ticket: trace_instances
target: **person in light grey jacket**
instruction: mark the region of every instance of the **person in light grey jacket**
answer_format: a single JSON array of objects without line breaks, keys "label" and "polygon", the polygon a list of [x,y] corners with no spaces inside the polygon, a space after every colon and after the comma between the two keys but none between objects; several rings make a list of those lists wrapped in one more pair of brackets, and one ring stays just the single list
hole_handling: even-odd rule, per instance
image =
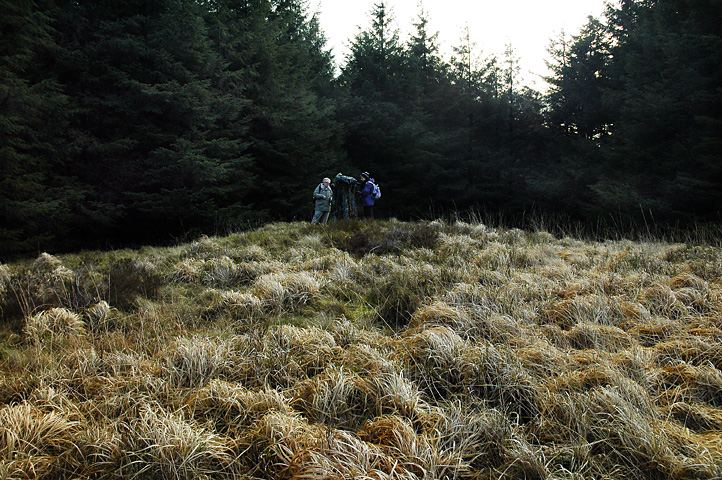
[{"label": "person in light grey jacket", "polygon": [[313,197],[315,205],[315,212],[311,222],[313,224],[324,224],[327,222],[331,208],[333,197],[333,193],[330,184],[330,178],[323,178],[322,183],[318,185],[314,191]]}]

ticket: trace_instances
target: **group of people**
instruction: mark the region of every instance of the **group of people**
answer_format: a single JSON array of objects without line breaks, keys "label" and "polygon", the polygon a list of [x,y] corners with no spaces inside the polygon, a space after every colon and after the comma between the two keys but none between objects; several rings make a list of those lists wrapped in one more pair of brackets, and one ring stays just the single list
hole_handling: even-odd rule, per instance
[{"label": "group of people", "polygon": [[[374,193],[375,182],[368,172],[362,172],[357,183],[352,177],[345,177],[340,174],[337,177],[337,184],[340,176],[344,184],[359,187],[355,192],[355,196],[359,199],[362,210],[358,215],[369,220],[374,218],[373,206],[375,202]],[[315,189],[313,195],[315,210],[311,223],[314,224],[325,224],[328,220],[334,204],[334,194],[331,184],[330,178],[323,178],[322,182]],[[345,216],[350,216],[349,211],[356,208],[350,209],[348,204],[351,199],[347,198],[343,198]]]}]

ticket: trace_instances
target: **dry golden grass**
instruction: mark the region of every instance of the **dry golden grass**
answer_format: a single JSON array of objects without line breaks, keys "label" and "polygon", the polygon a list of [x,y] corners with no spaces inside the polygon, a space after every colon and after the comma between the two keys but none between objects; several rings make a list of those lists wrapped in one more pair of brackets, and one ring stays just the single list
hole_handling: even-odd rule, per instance
[{"label": "dry golden grass", "polygon": [[693,246],[662,242],[592,241],[466,223],[333,222],[323,227],[278,223],[226,237],[205,237],[180,247],[58,256],[47,255],[0,267],[0,460],[0,478],[31,478],[226,478],[311,480],[332,478],[509,480],[514,479],[696,480],[722,478],[722,249],[719,245]]},{"label": "dry golden grass", "polygon": [[233,346],[231,341],[217,338],[193,337],[191,338],[179,338],[162,353],[162,362],[164,371],[171,383],[180,387],[190,387],[195,388],[202,387],[209,381],[223,375],[232,368],[232,356]]},{"label": "dry golden grass", "polygon": [[227,439],[209,431],[178,413],[167,412],[160,405],[146,404],[140,409],[138,417],[127,419],[118,425],[121,440],[120,444],[121,454],[117,460],[116,473],[122,476],[139,476],[148,478],[169,479],[208,477],[233,478],[233,464],[232,443]]},{"label": "dry golden grass", "polygon": [[72,341],[84,336],[86,332],[86,325],[78,314],[64,308],[53,308],[27,318],[24,332],[32,342],[38,345],[51,347],[59,342],[68,341]]},{"label": "dry golden grass", "polygon": [[78,466],[74,457],[78,448],[78,435],[83,429],[79,421],[68,418],[61,413],[53,410],[48,411],[27,403],[4,406],[0,410],[0,457],[2,464],[0,471],[4,471],[8,478],[55,478],[73,473]]},{"label": "dry golden grass", "polygon": [[266,414],[270,412],[280,412],[290,414],[294,412],[289,399],[281,391],[264,389],[257,391],[248,390],[242,385],[215,379],[209,382],[206,386],[191,393],[186,402],[196,418],[211,421],[219,431],[225,434],[240,434]]}]

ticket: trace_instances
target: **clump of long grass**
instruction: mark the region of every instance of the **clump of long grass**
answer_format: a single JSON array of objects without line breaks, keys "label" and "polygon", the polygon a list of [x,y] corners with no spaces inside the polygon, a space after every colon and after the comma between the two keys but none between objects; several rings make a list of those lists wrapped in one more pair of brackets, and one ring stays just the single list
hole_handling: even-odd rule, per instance
[{"label": "clump of long grass", "polygon": [[683,400],[679,400],[669,405],[668,409],[669,415],[685,427],[695,432],[699,432],[718,431],[722,430],[722,412],[719,408],[710,406],[690,399],[691,403]]},{"label": "clump of long grass", "polygon": [[663,368],[660,377],[664,392],[674,391],[680,401],[698,402],[717,407],[722,407],[722,371],[710,364],[697,366],[685,363]]},{"label": "clump of long grass", "polygon": [[[338,346],[344,348],[345,352],[361,346],[371,346],[377,348],[382,348],[389,347],[393,340],[372,325],[368,319],[365,324],[359,320],[352,322],[343,315],[335,318],[329,327],[330,332],[333,336],[335,341]],[[359,361],[364,362],[364,359],[358,358]]]},{"label": "clump of long grass", "polygon": [[335,248],[331,248],[321,253],[318,253],[303,261],[301,266],[304,270],[323,271],[327,271],[333,269],[353,267],[356,263],[352,256],[347,252],[342,251]]},{"label": "clump of long grass", "polygon": [[148,404],[162,404],[170,406],[174,406],[181,402],[180,397],[182,392],[178,392],[178,387],[172,384],[166,379],[147,372],[143,372],[133,376],[129,374],[125,376],[109,377],[99,386],[97,400],[92,405],[93,409],[92,413],[112,422],[112,426],[125,419],[136,418],[140,415],[141,410]]},{"label": "clump of long grass", "polygon": [[653,410],[643,409],[627,399],[617,388],[601,387],[591,391],[589,397],[590,417],[590,435],[597,447],[614,461],[633,467],[645,464],[648,471],[655,472],[657,476],[669,476],[673,467],[677,462],[669,439],[662,428],[658,417]]},{"label": "clump of long grass", "polygon": [[578,324],[593,324],[618,327],[623,326],[626,319],[624,310],[616,304],[615,300],[605,296],[594,294],[587,294],[572,297],[555,303],[549,311],[545,312],[547,321],[559,326],[564,329],[568,329]]},{"label": "clump of long grass", "polygon": [[397,416],[389,415],[376,418],[366,423],[359,433],[359,437],[363,440],[379,447],[389,457],[394,459],[403,469],[419,478],[443,478],[445,474],[454,475],[450,465],[446,465],[444,460],[430,438],[422,432],[418,433],[410,420]]},{"label": "clump of long grass", "polygon": [[69,341],[73,341],[86,335],[86,324],[77,313],[64,308],[52,308],[32,316],[26,319],[24,330],[25,335],[36,345],[47,345],[51,347],[59,342]]},{"label": "clump of long grass", "polygon": [[516,415],[520,421],[529,421],[539,413],[542,396],[542,388],[511,350],[504,348],[499,348],[489,343],[477,345],[466,353],[468,359],[461,376],[461,383],[473,394],[488,401],[491,406],[502,409],[508,413]]},{"label": "clump of long grass", "polygon": [[231,251],[232,258],[242,263],[259,262],[270,260],[271,256],[262,246],[255,244],[251,244],[247,245],[241,246]]},{"label": "clump of long grass", "polygon": [[77,437],[82,428],[80,421],[66,418],[62,413],[55,411],[46,412],[28,403],[0,407],[0,455],[4,468],[12,478],[55,478],[59,476],[70,475],[79,467],[77,456]]},{"label": "clump of long grass", "polygon": [[459,389],[465,386],[461,380],[468,365],[467,352],[470,348],[469,344],[451,328],[442,326],[426,329],[411,335],[403,340],[403,344],[398,347],[396,352],[409,375],[411,379],[430,395],[436,398],[444,398],[453,393],[459,393]]},{"label": "clump of long grass", "polygon": [[546,246],[539,246],[527,248],[523,248],[516,244],[514,240],[509,243],[502,243],[495,241],[489,242],[484,249],[475,256],[473,260],[478,266],[486,269],[507,271],[515,269],[519,269],[543,266],[550,264],[555,264],[558,260],[556,253]]},{"label": "clump of long grass", "polygon": [[236,344],[234,356],[234,367],[232,372],[228,372],[228,380],[241,382],[250,387],[288,388],[300,381],[318,374],[326,368],[333,358],[341,357],[341,353],[331,333],[315,327],[303,328],[288,325],[272,326],[259,337],[252,338],[240,345]]},{"label": "clump of long grass", "polygon": [[250,390],[239,384],[216,379],[210,381],[207,385],[191,394],[186,401],[194,416],[201,420],[210,420],[215,425],[216,429],[226,434],[232,434],[239,435],[266,414],[270,412],[280,412],[288,414],[293,412],[290,400],[285,394],[278,390],[263,389],[259,390]]},{"label": "clump of long grass", "polygon": [[126,476],[166,479],[189,479],[205,477],[222,478],[234,478],[232,447],[229,441],[186,418],[179,412],[169,412],[159,405],[148,404],[141,408],[138,417],[128,419],[119,425],[121,454],[117,460],[116,474],[121,477]]},{"label": "clump of long grass", "polygon": [[203,271],[205,264],[205,260],[197,258],[187,258],[181,260],[175,265],[170,273],[166,277],[167,281],[175,283],[189,283],[199,281],[202,277]]},{"label": "clump of long grass", "polygon": [[717,338],[698,337],[693,335],[689,335],[681,338],[677,337],[659,343],[654,346],[655,358],[655,362],[661,366],[665,366],[669,365],[674,366],[682,362],[689,363],[695,365],[703,365],[708,363],[722,370],[722,346]]},{"label": "clump of long grass", "polygon": [[524,369],[528,371],[537,378],[548,378],[560,375],[570,368],[570,363],[565,351],[552,344],[545,338],[535,338],[534,340],[515,349],[515,352]]},{"label": "clump of long grass", "polygon": [[436,444],[442,455],[455,465],[455,470],[462,472],[478,471],[489,467],[494,468],[503,465],[514,434],[514,426],[506,415],[496,409],[485,408],[483,404],[475,405],[462,397],[444,403],[432,413],[430,428]]},{"label": "clump of long grass", "polygon": [[164,282],[164,276],[158,264],[159,259],[139,258],[121,258],[113,262],[109,268],[109,272],[106,279],[107,302],[111,305],[122,310],[129,310],[136,306],[140,299],[151,299],[155,298]]},{"label": "clump of long grass", "polygon": [[253,285],[253,294],[260,299],[265,308],[274,311],[280,311],[284,309],[294,310],[310,303],[320,294],[322,283],[308,272],[289,272],[264,275],[258,278]]},{"label": "clump of long grass", "polygon": [[348,430],[356,430],[365,420],[364,407],[360,385],[361,379],[356,375],[342,367],[331,365],[320,374],[301,382],[294,390],[294,405],[314,422]]},{"label": "clump of long grass", "polygon": [[439,239],[439,247],[433,251],[438,259],[450,267],[457,268],[462,268],[473,260],[479,250],[484,247],[484,242],[469,235],[455,235],[441,233]]},{"label": "clump of long grass", "polygon": [[535,422],[535,432],[541,442],[559,445],[569,445],[574,446],[581,450],[586,448],[587,452],[591,447],[588,439],[590,432],[590,416],[589,399],[586,392],[579,388],[563,388],[546,393],[542,406],[543,413]]},{"label": "clump of long grass", "polygon": [[262,316],[264,311],[264,304],[254,293],[231,290],[221,292],[216,304],[209,307],[210,310],[225,310],[235,319],[243,319],[251,322]]},{"label": "clump of long grass", "polygon": [[226,250],[221,243],[219,238],[204,235],[189,244],[182,250],[181,255],[185,257],[191,257],[204,258],[225,255]]},{"label": "clump of long grass", "polygon": [[365,404],[365,410],[368,414],[377,416],[386,415],[395,415],[415,420],[427,416],[428,406],[418,385],[399,371],[391,371],[363,377],[360,386]]},{"label": "clump of long grass", "polygon": [[444,302],[437,301],[429,305],[422,306],[413,313],[408,324],[408,329],[411,330],[421,331],[426,329],[438,327],[446,327],[463,336],[474,335],[474,323],[469,312],[465,311],[461,308],[449,305]]},{"label": "clump of long grass", "polygon": [[612,352],[629,349],[633,343],[633,339],[629,334],[618,327],[605,325],[601,325],[594,323],[578,323],[568,330],[564,335],[571,348],[581,350],[586,350],[590,349],[607,351]]},{"label": "clump of long grass", "polygon": [[75,273],[64,265],[59,258],[43,252],[32,264],[27,267],[14,269],[2,268],[2,279],[0,283],[5,291],[5,302],[10,311],[19,310],[22,315],[26,317],[33,315],[39,310],[44,310],[55,307],[67,307],[71,305],[74,294],[74,285]]},{"label": "clump of long grass", "polygon": [[7,292],[8,287],[11,277],[11,273],[10,268],[6,265],[0,263],[0,303],[5,303],[4,297]]},{"label": "clump of long grass", "polygon": [[550,478],[550,474],[546,456],[545,449],[538,445],[533,444],[523,437],[513,437],[512,444],[507,453],[507,464],[503,467],[504,476],[509,476],[513,478],[521,478],[544,479]]},{"label": "clump of long grass", "polygon": [[414,473],[410,472],[376,445],[363,441],[351,433],[340,430],[330,430],[309,424],[297,416],[271,412],[263,417],[251,431],[245,441],[249,446],[251,459],[256,468],[249,473],[253,474],[257,471],[279,479],[320,478],[348,478],[409,479],[418,478]]},{"label": "clump of long grass", "polygon": [[[437,294],[451,279],[438,266],[425,262],[417,261],[408,257],[401,257],[398,262],[383,262],[378,276],[372,277],[370,282],[369,302],[378,306],[376,311],[380,321],[393,327],[402,327],[406,325],[417,308],[421,306],[426,298]],[[367,268],[362,263],[361,268]]]},{"label": "clump of long grass", "polygon": [[645,321],[639,322],[632,326],[627,332],[641,345],[649,347],[664,343],[669,340],[676,337],[683,332],[684,326],[681,322],[664,317],[658,316],[654,316]]},{"label": "clump of long grass", "polygon": [[86,309],[86,316],[88,320],[88,325],[92,331],[107,332],[113,328],[117,322],[118,314],[117,310],[113,308],[103,299]]},{"label": "clump of long grass", "polygon": [[393,373],[399,371],[399,366],[390,358],[393,351],[392,345],[387,345],[382,341],[378,343],[361,343],[349,345],[345,348],[342,354],[341,362],[349,368],[352,368],[364,377],[370,377],[382,374]]},{"label": "clump of long grass", "polygon": [[235,282],[238,277],[237,268],[235,263],[231,258],[226,255],[212,258],[205,263],[204,268],[204,275],[203,282],[209,285],[216,286],[220,286],[229,285]]},{"label": "clump of long grass", "polygon": [[688,317],[688,311],[684,304],[678,300],[673,290],[667,285],[659,283],[647,289],[643,294],[642,299],[644,306],[649,309],[652,314],[662,316],[669,319],[685,321]]},{"label": "clump of long grass", "polygon": [[363,297],[363,291],[360,287],[358,280],[359,265],[348,253],[333,248],[328,254],[315,257],[305,262],[301,267],[305,270],[309,270],[322,272],[325,280],[322,286],[322,293],[343,302],[356,302],[358,298]]},{"label": "clump of long grass", "polygon": [[163,368],[172,384],[182,387],[202,387],[209,381],[222,375],[229,371],[233,364],[232,357],[233,341],[196,336],[191,338],[178,338],[168,350],[163,352]]}]

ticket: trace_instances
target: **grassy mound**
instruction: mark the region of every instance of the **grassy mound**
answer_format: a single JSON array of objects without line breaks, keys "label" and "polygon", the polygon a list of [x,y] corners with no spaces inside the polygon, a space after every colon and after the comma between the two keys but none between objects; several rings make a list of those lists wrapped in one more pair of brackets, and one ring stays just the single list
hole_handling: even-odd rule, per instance
[{"label": "grassy mound", "polygon": [[283,222],[226,237],[204,238],[183,246],[54,256],[43,254],[36,259],[0,266],[0,476],[4,478],[184,478],[311,479],[315,478],[624,479],[701,479],[722,477],[722,250],[719,246],[623,241],[598,242],[463,223],[336,222],[323,227]]}]

